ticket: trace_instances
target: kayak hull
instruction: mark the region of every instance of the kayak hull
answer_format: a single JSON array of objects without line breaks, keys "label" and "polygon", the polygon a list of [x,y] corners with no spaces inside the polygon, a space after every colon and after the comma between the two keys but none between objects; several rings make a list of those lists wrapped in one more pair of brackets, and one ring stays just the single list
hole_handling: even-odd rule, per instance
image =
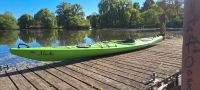
[{"label": "kayak hull", "polygon": [[35,60],[46,61],[59,61],[72,59],[79,58],[83,58],[96,56],[112,54],[117,53],[125,52],[134,50],[139,49],[145,48],[149,46],[151,46],[157,43],[158,42],[162,41],[163,37],[161,36],[157,37],[146,38],[146,40],[140,39],[137,40],[133,43],[120,43],[119,44],[120,40],[113,40],[106,43],[108,44],[102,43],[97,43],[88,48],[78,48],[75,46],[66,46],[54,47],[50,47],[26,48],[11,48],[10,50],[12,54],[23,57]]}]

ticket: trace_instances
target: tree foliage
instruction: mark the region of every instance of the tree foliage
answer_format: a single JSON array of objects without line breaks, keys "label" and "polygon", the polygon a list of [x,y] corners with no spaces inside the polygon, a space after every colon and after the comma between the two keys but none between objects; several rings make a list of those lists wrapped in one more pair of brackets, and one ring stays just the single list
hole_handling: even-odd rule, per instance
[{"label": "tree foliage", "polygon": [[152,8],[155,2],[153,1],[155,0],[146,0],[143,5],[142,10],[143,11],[147,10]]},{"label": "tree foliage", "polygon": [[158,27],[159,21],[159,13],[158,13],[154,10],[152,9],[151,9],[144,11],[142,14],[143,19],[144,23],[143,21],[143,27],[146,28],[151,28]]},{"label": "tree foliage", "polygon": [[52,13],[46,8],[39,10],[34,16],[35,24],[37,25],[41,25],[38,27],[47,28],[53,28],[57,26],[57,23],[55,15]]},{"label": "tree foliage", "polygon": [[57,7],[56,14],[57,12],[58,25],[65,28],[78,28],[85,27],[89,27],[89,22],[87,21],[86,20],[84,17],[85,16],[83,10],[82,11],[82,6],[79,4],[73,4],[65,2],[64,2],[59,5]]},{"label": "tree foliage", "polygon": [[164,17],[164,20],[160,19],[160,24],[165,24],[161,26],[176,28],[181,28],[183,25],[183,5],[182,1],[184,0],[158,0],[156,5],[160,8],[162,9],[161,15],[165,16]]},{"label": "tree foliage", "polygon": [[136,10],[134,7],[131,12],[130,23],[129,27],[130,26],[132,28],[141,28],[142,26],[143,20],[141,16],[140,12],[137,7]]},{"label": "tree foliage", "polygon": [[138,9],[140,9],[140,5],[139,2],[135,2],[134,4],[133,2],[133,8],[140,10]]},{"label": "tree foliage", "polygon": [[34,20],[32,16],[28,14],[23,14],[18,20],[18,24],[21,30],[22,29],[26,29],[31,27],[32,24],[33,26],[33,22]]},{"label": "tree foliage", "polygon": [[122,27],[120,28],[127,27],[128,27],[131,15],[131,12],[130,12],[133,6],[132,1],[133,0],[101,0],[98,6],[99,7],[100,19],[100,26],[104,28],[117,27]]},{"label": "tree foliage", "polygon": [[97,15],[92,15],[88,16],[92,27],[96,27],[98,25],[99,28],[142,28],[140,27],[149,28],[158,28],[160,24],[161,26],[163,21],[158,20],[160,19],[160,16],[166,16],[162,14],[164,13],[168,16],[165,21],[166,21],[168,27],[182,27],[182,25],[183,19],[182,21],[183,13],[183,8],[179,0],[159,0],[156,2],[153,1],[155,0],[146,0],[144,3],[142,8],[140,8],[140,4],[137,2],[132,3],[132,0],[101,0],[98,6],[99,8],[99,14]]},{"label": "tree foliage", "polygon": [[13,13],[7,12],[5,12],[2,16],[0,13],[0,30],[5,30],[14,29],[18,29],[18,27],[17,22],[15,18],[12,14]]},{"label": "tree foliage", "polygon": [[85,17],[85,14],[81,5],[79,4],[73,4],[66,2],[64,2],[58,5],[57,8],[56,12],[56,16],[46,8],[40,10],[34,15],[34,19],[31,15],[27,14],[23,14],[18,20],[18,26],[15,18],[11,13],[7,12],[3,14],[0,14],[0,29],[17,29],[19,24],[20,29],[33,28],[58,28],[73,29],[77,29],[88,28],[90,25],[94,28],[143,28],[141,27],[148,28],[158,28],[159,26],[164,29],[165,26],[169,27],[178,28],[182,27],[183,23],[183,6],[181,0],[157,0],[155,3],[154,0],[145,0],[142,7],[141,8],[139,2],[132,2],[132,0],[101,0],[98,5],[99,9],[99,13],[94,13],[91,15],[87,16],[87,20]]},{"label": "tree foliage", "polygon": [[90,24],[92,28],[95,28],[99,27],[99,15],[97,13],[93,13],[92,15],[87,16],[87,18],[90,22]]}]

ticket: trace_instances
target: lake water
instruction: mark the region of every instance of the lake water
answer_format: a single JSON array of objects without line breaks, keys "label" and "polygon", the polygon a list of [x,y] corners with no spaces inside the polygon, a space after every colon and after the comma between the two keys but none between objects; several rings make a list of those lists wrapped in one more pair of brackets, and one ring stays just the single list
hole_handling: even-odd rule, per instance
[{"label": "lake water", "polygon": [[[13,47],[17,47],[19,43],[25,43],[29,45],[31,47],[52,46],[57,47],[55,46],[72,45],[77,44],[82,42],[87,38],[88,41],[89,39],[89,42],[94,41],[92,42],[109,40],[118,39],[122,39],[131,38],[135,39],[138,38],[154,36],[158,34],[158,31],[144,31],[138,30],[140,31],[132,30],[90,30],[92,31],[86,30],[60,30],[10,30],[8,31],[0,31],[0,66],[8,65],[12,68],[19,67],[21,67],[29,65],[38,64],[42,63],[42,62],[25,58],[16,56],[17,55],[12,55],[9,51],[9,49]],[[170,36],[181,37],[182,35],[181,31],[168,31],[166,36]]]}]

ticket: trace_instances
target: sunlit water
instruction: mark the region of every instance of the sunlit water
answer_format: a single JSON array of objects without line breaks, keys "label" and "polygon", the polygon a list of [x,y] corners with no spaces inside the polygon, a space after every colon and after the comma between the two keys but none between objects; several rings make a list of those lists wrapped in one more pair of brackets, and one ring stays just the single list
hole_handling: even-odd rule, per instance
[{"label": "sunlit water", "polygon": [[[158,31],[145,31],[125,30],[78,30],[51,30],[10,30],[8,31],[0,31],[0,66],[9,65],[9,67],[13,68],[17,67],[21,67],[29,65],[38,64],[42,63],[42,62],[25,58],[14,55],[12,55],[9,51],[9,49],[13,47],[17,47],[19,43],[25,43],[29,45],[31,47],[52,46],[56,47],[59,46],[68,45],[72,45],[80,43],[83,43],[86,39],[86,43],[92,44],[91,43],[93,42],[109,40],[118,39],[118,40],[121,39],[131,38],[135,39],[138,38],[154,36],[158,34]],[[178,37],[182,36],[181,31],[169,31],[167,32],[168,36],[173,36]]]}]

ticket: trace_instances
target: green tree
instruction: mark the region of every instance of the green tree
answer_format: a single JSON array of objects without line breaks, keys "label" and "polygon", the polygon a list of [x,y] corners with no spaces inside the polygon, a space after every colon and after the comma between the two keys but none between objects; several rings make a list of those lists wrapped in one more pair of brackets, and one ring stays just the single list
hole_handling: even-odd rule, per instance
[{"label": "green tree", "polygon": [[152,8],[154,3],[155,3],[154,0],[146,0],[143,5],[142,10],[143,11],[145,11]]},{"label": "green tree", "polygon": [[131,12],[130,24],[129,27],[134,28],[141,28],[142,26],[142,18],[140,13],[138,9],[133,8]]},{"label": "green tree", "polygon": [[1,30],[5,30],[8,29],[6,30],[13,29],[18,29],[18,27],[17,22],[15,18],[12,14],[13,13],[7,12],[5,12],[2,16],[0,13],[0,28]]},{"label": "green tree", "polygon": [[139,2],[135,2],[134,4],[133,2],[133,8],[140,10],[138,9],[140,9],[140,5]]},{"label": "green tree", "polygon": [[183,14],[181,13],[179,14],[172,14],[168,16],[166,23],[166,27],[177,28],[182,28],[183,26]]},{"label": "green tree", "polygon": [[18,24],[20,28],[21,29],[25,29],[30,28],[31,25],[33,25],[33,20],[34,20],[32,16],[28,14],[23,14],[18,20]]},{"label": "green tree", "polygon": [[55,28],[57,25],[57,23],[55,15],[52,13],[46,8],[44,9],[42,9],[37,12],[34,16],[35,24],[38,25],[43,28]]},{"label": "green tree", "polygon": [[99,15],[97,13],[93,13],[92,15],[87,16],[87,18],[90,22],[92,28],[96,28],[99,27]]},{"label": "green tree", "polygon": [[[162,34],[164,34],[166,30],[166,26],[167,18],[169,18],[170,15],[174,14],[178,15],[179,13],[183,12],[183,9],[181,8],[182,6],[182,0],[161,0],[157,2],[158,6],[162,8],[163,10],[162,14],[160,16],[160,29],[162,30],[160,30]],[[174,20],[176,20],[175,18]]]},{"label": "green tree", "polygon": [[57,10],[56,11],[58,19],[58,25],[65,28],[76,28],[85,27],[89,27],[89,24],[87,20],[85,20],[84,15],[85,17],[83,10],[82,11],[82,6],[79,4],[73,4],[66,2],[65,2],[61,3],[61,4],[57,6]]},{"label": "green tree", "polygon": [[143,23],[144,28],[153,28],[158,27],[159,21],[159,16],[160,14],[156,11],[154,9],[150,9],[148,10],[147,10],[143,12],[142,13],[142,17],[144,22]]},{"label": "green tree", "polygon": [[100,23],[100,26],[104,28],[121,27],[121,28],[126,27],[128,27],[131,15],[131,12],[130,12],[133,6],[132,4],[132,0],[101,0],[98,6],[99,7],[100,21],[99,19]]},{"label": "green tree", "polygon": [[56,9],[58,23],[59,26],[63,26],[64,28],[65,23],[68,24],[67,22],[68,20],[69,15],[71,15],[70,11],[71,13],[71,3],[64,2],[62,3],[61,4],[57,6],[57,11]]}]

